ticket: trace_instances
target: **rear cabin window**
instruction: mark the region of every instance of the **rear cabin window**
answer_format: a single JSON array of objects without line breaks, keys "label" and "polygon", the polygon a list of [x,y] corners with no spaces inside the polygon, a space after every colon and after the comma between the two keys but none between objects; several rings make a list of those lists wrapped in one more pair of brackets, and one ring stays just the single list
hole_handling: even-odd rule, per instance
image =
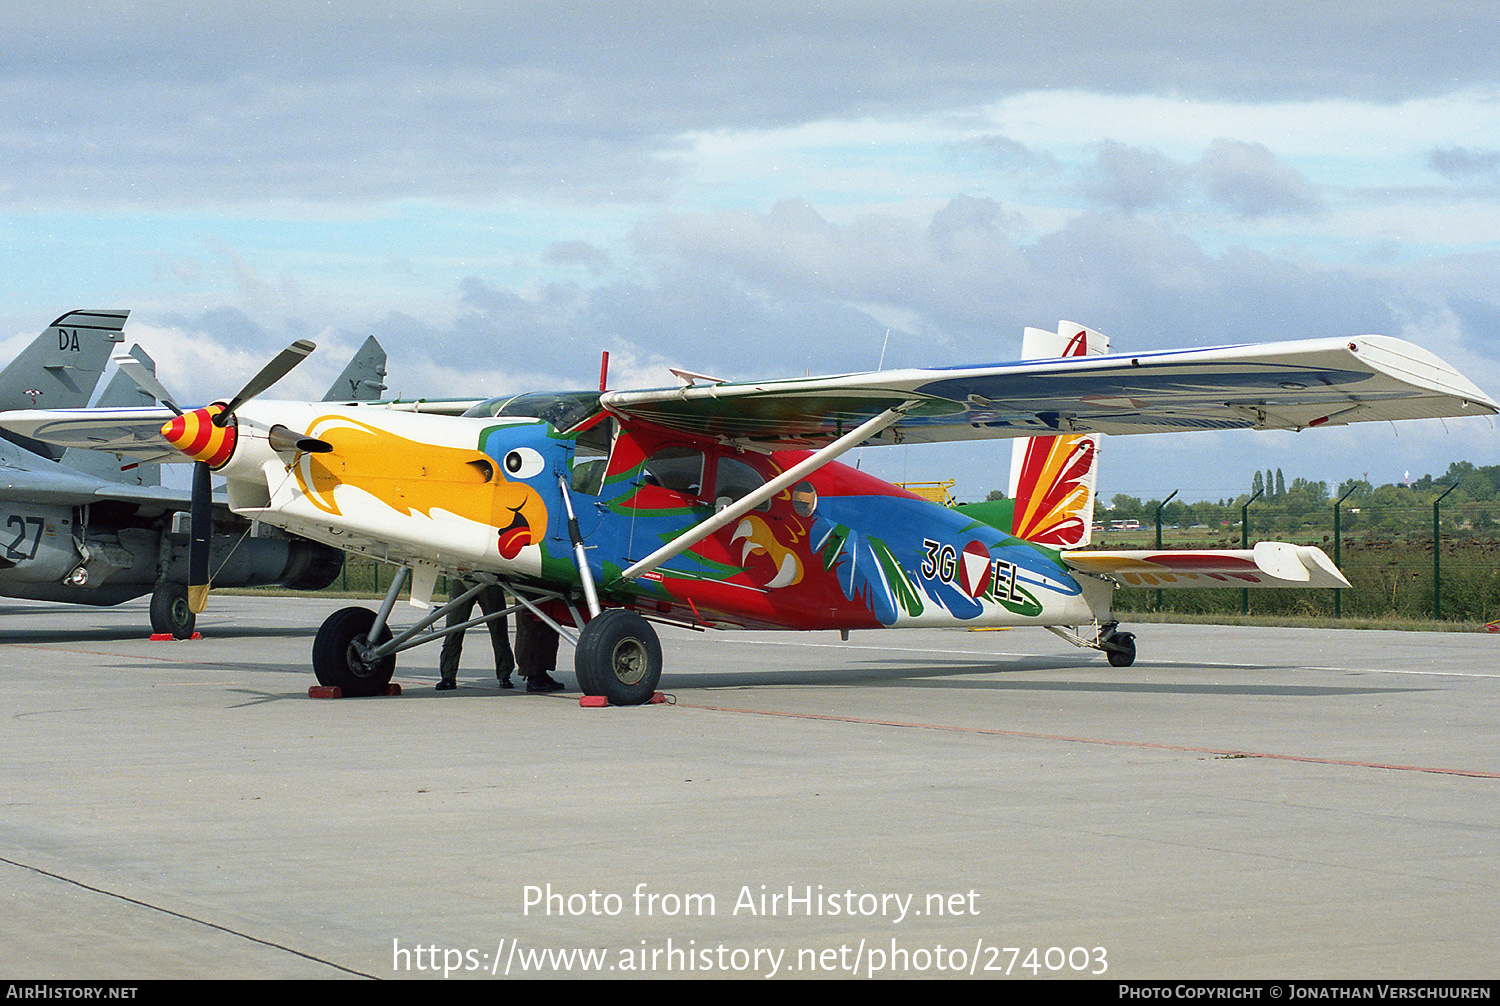
[{"label": "rear cabin window", "polygon": [[[714,495],[716,510],[721,510],[737,500],[760,488],[767,481],[754,468],[744,462],[732,457],[721,457],[717,463]],[[761,511],[770,511],[770,500],[766,500],[755,508]]]}]

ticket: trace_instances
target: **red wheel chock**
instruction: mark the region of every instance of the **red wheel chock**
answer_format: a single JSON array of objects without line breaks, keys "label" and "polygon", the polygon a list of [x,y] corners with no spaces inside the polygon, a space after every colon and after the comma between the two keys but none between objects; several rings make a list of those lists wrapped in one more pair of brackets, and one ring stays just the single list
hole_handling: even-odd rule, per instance
[{"label": "red wheel chock", "polygon": [[[337,686],[311,685],[308,689],[308,698],[316,698],[335,699],[344,697],[341,687]],[[398,683],[392,682],[387,685],[383,694],[387,696],[398,696],[402,694],[402,686]]]},{"label": "red wheel chock", "polygon": [[[587,708],[598,708],[607,707],[611,704],[606,696],[583,695],[579,700],[579,706]],[[666,696],[658,690],[644,704],[662,704],[666,702]]]}]

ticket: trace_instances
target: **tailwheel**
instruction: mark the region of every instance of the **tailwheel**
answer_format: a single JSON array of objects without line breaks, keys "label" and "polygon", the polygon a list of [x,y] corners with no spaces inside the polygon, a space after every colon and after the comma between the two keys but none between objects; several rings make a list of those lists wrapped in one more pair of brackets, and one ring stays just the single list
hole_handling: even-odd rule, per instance
[{"label": "tailwheel", "polygon": [[1133,665],[1136,657],[1135,637],[1133,633],[1119,631],[1115,622],[1110,622],[1101,628],[1097,644],[1099,648],[1105,652],[1109,665],[1117,667],[1128,667]]},{"label": "tailwheel", "polygon": [[150,604],[150,617],[153,633],[172,636],[177,639],[190,639],[195,631],[196,616],[189,605],[186,585],[163,580],[153,591]]},{"label": "tailwheel", "polygon": [[660,645],[656,632],[646,620],[636,613],[621,609],[608,609],[587,623],[581,631],[575,654],[575,671],[581,690],[587,695],[605,696],[613,705],[635,705],[648,701],[654,694],[660,677],[662,662]]},{"label": "tailwheel", "polygon": [[[351,607],[337,611],[322,624],[314,640],[312,655],[313,668],[320,684],[339,687],[345,696],[367,696],[384,694],[394,673],[395,659],[393,654],[372,661],[363,654],[371,642],[368,635],[377,615],[373,610],[361,607]],[[391,639],[390,627],[384,626],[375,644],[382,643]]]}]

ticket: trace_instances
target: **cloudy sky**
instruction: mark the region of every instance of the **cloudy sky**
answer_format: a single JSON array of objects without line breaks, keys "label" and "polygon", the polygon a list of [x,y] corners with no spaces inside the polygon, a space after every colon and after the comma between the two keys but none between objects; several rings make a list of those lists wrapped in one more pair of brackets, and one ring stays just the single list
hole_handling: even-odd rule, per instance
[{"label": "cloudy sky", "polygon": [[[1075,320],[1105,332],[1120,351],[1381,332],[1421,343],[1500,395],[1500,24],[1483,4],[1438,0],[1386,10],[1363,3],[1065,2],[737,3],[195,2],[8,3],[0,50],[1,353],[9,353],[70,307],[131,308],[127,335],[157,357],[164,380],[187,400],[226,394],[290,338],[313,337],[321,350],[282,387],[288,395],[318,392],[368,333],[388,347],[393,391],[433,397],[594,386],[601,349],[612,353],[613,387],[661,385],[669,365],[741,379],[890,368],[1013,359],[1022,327]],[[1445,470],[1453,459],[1500,465],[1500,435],[1490,422],[1469,420],[1280,434],[1117,438],[1106,446],[1102,493],[1213,499],[1246,490],[1255,468],[1331,482],[1367,474],[1376,483]],[[866,449],[863,466],[900,480],[957,478],[966,498],[1003,486],[1008,447]]]}]

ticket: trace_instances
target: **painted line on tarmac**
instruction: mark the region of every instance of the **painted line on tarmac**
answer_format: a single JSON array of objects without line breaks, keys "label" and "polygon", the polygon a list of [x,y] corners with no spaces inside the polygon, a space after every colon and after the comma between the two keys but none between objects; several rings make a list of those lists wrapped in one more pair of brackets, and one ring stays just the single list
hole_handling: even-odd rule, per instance
[{"label": "painted line on tarmac", "polygon": [[110,898],[215,930],[246,941],[290,954],[358,977],[373,978],[377,976],[358,971],[312,954],[269,940],[253,936],[235,929],[97,886],[30,864],[0,856],[0,863],[18,868]]},{"label": "painted line on tarmac", "polygon": [[1479,672],[1377,668],[1342,668],[1313,666],[1305,669],[1312,670],[1334,671],[1345,673],[1372,673],[1402,675],[1429,676],[1440,676],[1474,678],[1500,678],[1500,674]]},{"label": "painted line on tarmac", "polygon": [[832,714],[805,713],[703,704],[678,700],[675,704],[681,707],[728,713],[788,718],[1002,737],[1201,754],[1225,758],[1257,759],[1491,779],[1500,779],[1500,772],[1433,766],[1408,765],[1349,759],[1343,759],[1185,745],[1065,735],[860,717]]},{"label": "painted line on tarmac", "polygon": [[[1201,662],[1155,660],[1138,662],[1137,669],[1146,670],[1159,665],[1254,670],[1283,669],[1367,674],[1389,674],[1478,678],[1500,678],[1500,673],[1434,670],[1398,669],[1371,667],[1337,667],[1333,666],[1226,662]],[[1028,653],[884,646],[841,643],[819,643],[771,640],[733,640],[741,645],[803,647],[902,653],[912,653],[1021,658],[1042,658],[1058,655],[1035,652]]]},{"label": "painted line on tarmac", "polygon": [[95,657],[107,657],[164,662],[180,661],[181,657],[173,657],[118,651],[98,651],[40,644],[12,643],[7,645],[7,649],[22,649],[39,650],[51,653],[67,653]]},{"label": "painted line on tarmac", "polygon": [[1049,654],[1000,652],[984,650],[939,649],[916,647],[875,646],[859,644],[841,643],[816,643],[795,641],[765,640],[748,640],[731,640],[746,646],[788,646],[901,653],[946,654],[969,656],[1013,657],[1017,658],[1032,657],[1045,657]]}]

